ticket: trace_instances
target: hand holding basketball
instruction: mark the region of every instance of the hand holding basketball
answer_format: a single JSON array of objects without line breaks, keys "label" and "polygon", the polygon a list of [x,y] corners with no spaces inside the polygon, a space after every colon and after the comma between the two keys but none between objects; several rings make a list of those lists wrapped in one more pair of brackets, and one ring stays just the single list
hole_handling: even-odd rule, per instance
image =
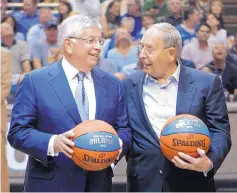
[{"label": "hand holding basketball", "polygon": [[[180,168],[183,169],[191,170],[201,172],[207,171],[213,164],[211,160],[207,157],[205,151],[201,149],[197,149],[198,154],[199,152],[200,157],[196,158],[192,158],[194,157],[188,155],[181,152],[178,153],[178,156],[175,156],[173,160],[172,158],[172,162],[176,165],[175,166]],[[180,159],[181,158],[183,159]]]},{"label": "hand holding basketball", "polygon": [[70,139],[73,138],[75,136],[75,132],[74,134],[73,130],[71,130],[56,136],[54,140],[54,152],[56,153],[63,152],[67,157],[72,158],[73,150],[71,148],[74,146],[74,142]]}]

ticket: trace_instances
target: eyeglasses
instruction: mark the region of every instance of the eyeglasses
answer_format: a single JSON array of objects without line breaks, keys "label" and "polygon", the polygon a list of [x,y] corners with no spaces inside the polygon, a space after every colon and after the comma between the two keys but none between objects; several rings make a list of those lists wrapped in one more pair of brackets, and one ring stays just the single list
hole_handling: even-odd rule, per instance
[{"label": "eyeglasses", "polygon": [[76,37],[69,37],[67,38],[72,38],[81,40],[86,43],[89,44],[96,44],[98,41],[100,45],[103,45],[105,41],[105,39],[103,38],[98,39],[94,38],[85,38],[87,39]]},{"label": "eyeglasses", "polygon": [[153,54],[155,50],[151,47],[147,46],[144,46],[144,44],[140,42],[138,45],[138,49],[140,53],[144,48],[145,53],[149,54],[147,55],[152,55]]}]

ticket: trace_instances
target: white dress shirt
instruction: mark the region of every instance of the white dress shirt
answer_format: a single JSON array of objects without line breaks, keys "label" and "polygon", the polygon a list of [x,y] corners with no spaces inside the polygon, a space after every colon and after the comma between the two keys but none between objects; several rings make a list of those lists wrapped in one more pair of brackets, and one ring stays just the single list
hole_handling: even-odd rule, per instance
[{"label": "white dress shirt", "polygon": [[180,65],[182,64],[179,64],[176,70],[173,75],[168,78],[168,83],[162,86],[159,82],[148,75],[146,75],[145,80],[143,86],[143,99],[147,115],[150,122],[152,126],[158,137],[159,138],[163,126],[166,122],[166,121],[172,117],[176,116],[176,104],[177,100],[178,86],[180,70]]},{"label": "white dress shirt", "polygon": [[[85,73],[86,75],[84,79],[84,86],[86,94],[87,94],[89,106],[89,120],[91,120],[95,119],[96,107],[96,99],[95,95],[94,82],[92,77],[91,72],[87,72],[89,73]],[[75,100],[75,96],[76,88],[78,84],[78,80],[77,75],[79,71],[64,58],[63,57],[62,63],[62,67],[64,71],[70,87],[72,93]],[[48,151],[47,155],[53,156],[57,156],[59,154],[55,153],[54,152],[54,147],[53,149],[54,141],[56,135],[53,135],[50,139],[48,147]]]}]

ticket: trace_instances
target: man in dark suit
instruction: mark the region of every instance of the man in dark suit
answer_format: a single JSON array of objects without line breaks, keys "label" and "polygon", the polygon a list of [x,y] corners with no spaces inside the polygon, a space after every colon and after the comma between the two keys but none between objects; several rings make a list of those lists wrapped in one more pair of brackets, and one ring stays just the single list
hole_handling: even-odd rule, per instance
[{"label": "man in dark suit", "polygon": [[[221,165],[229,151],[231,146],[230,129],[226,104],[224,95],[220,80],[217,75],[202,72],[194,69],[183,66],[179,61],[182,42],[179,32],[171,25],[167,23],[160,23],[152,26],[146,31],[139,45],[140,54],[139,56],[143,64],[143,72],[137,72],[124,80],[125,97],[127,102],[129,125],[132,131],[132,143],[130,151],[127,157],[127,187],[128,191],[154,191],[158,192],[163,191],[215,191],[215,188],[213,176]],[[193,158],[181,152],[173,158],[172,162],[167,160],[163,155],[160,148],[159,138],[162,127],[169,118],[184,113],[191,114],[203,120],[209,129],[211,137],[211,144],[210,149],[206,155],[204,150],[198,149],[199,158]]]},{"label": "man in dark suit", "polygon": [[100,171],[93,172],[85,171],[74,163],[71,159],[73,151],[71,148],[75,144],[70,140],[74,135],[72,129],[83,121],[95,119],[103,120],[113,126],[122,142],[122,152],[121,156],[127,152],[131,143],[130,131],[127,127],[127,111],[124,99],[124,93],[121,82],[116,78],[109,74],[97,68],[93,68],[97,63],[103,42],[102,31],[100,24],[86,16],[75,15],[68,18],[61,24],[59,40],[63,50],[64,56],[62,60],[56,63],[31,72],[24,79],[16,95],[14,107],[13,106],[12,119],[8,139],[9,143],[16,149],[29,155],[25,178],[24,191],[53,192],[80,192],[85,191],[94,192],[92,191],[101,192],[111,191],[113,171],[110,167]]}]

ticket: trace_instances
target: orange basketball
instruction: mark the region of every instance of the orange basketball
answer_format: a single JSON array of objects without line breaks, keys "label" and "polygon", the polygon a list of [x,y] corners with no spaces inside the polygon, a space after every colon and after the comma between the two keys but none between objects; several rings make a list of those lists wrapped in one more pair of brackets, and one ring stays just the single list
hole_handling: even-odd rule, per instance
[{"label": "orange basketball", "polygon": [[88,171],[96,171],[104,169],[111,165],[116,159],[119,153],[120,146],[119,139],[116,132],[111,125],[103,121],[97,120],[90,120],[82,123],[78,125],[73,129],[75,136],[73,139],[75,146],[71,149],[75,150],[72,156],[72,161],[80,167]]},{"label": "orange basketball", "polygon": [[205,152],[207,152],[210,146],[210,136],[209,131],[206,125],[198,118],[192,115],[186,114],[181,114],[170,119],[166,122],[162,129],[160,137],[160,146],[163,153],[167,159],[171,160],[174,156],[178,156],[178,152],[182,152],[196,158],[200,156],[199,155],[197,151],[198,148],[205,150]]}]

